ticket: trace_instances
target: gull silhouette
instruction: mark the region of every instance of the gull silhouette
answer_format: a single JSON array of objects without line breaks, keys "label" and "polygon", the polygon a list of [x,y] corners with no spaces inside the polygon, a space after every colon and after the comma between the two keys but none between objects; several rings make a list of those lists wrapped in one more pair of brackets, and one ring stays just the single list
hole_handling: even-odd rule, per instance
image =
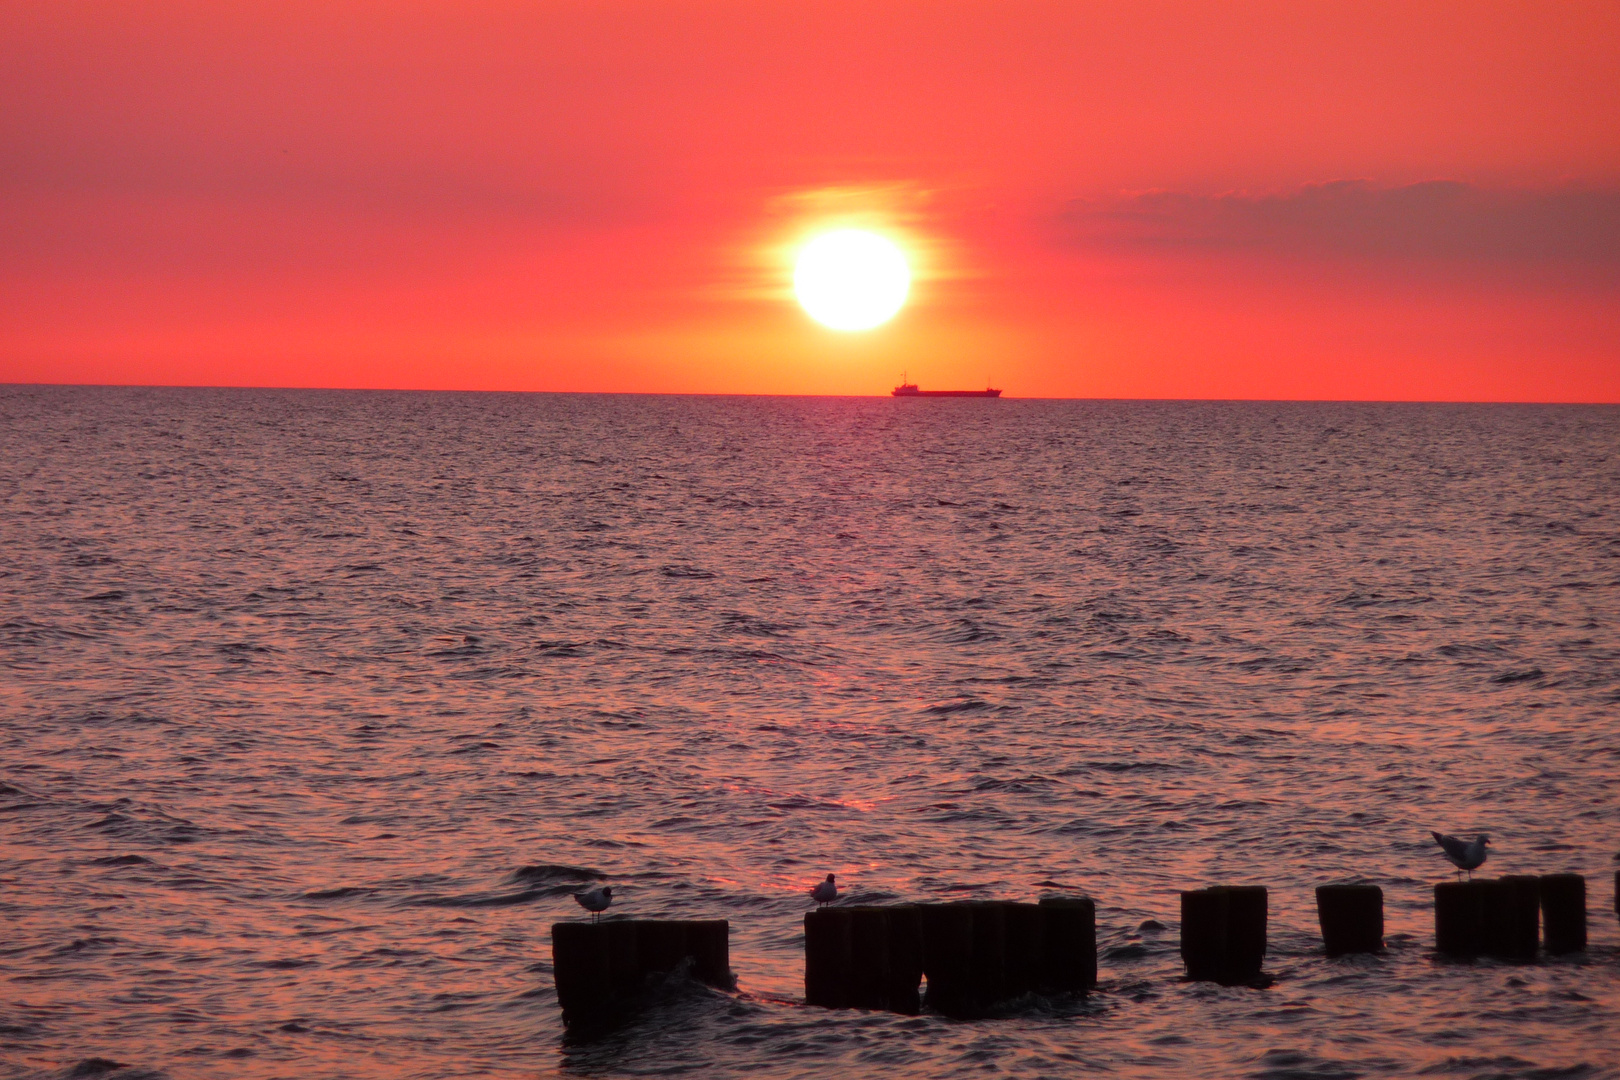
[{"label": "gull silhouette", "polygon": [[809,895],[817,902],[819,906],[823,906],[836,900],[838,893],[834,875],[829,873],[825,879],[809,890]]},{"label": "gull silhouette", "polygon": [[593,922],[599,921],[600,913],[608,908],[612,900],[612,887],[602,886],[582,893],[574,894],[574,900],[593,915]]},{"label": "gull silhouette", "polygon": [[1488,837],[1482,834],[1472,842],[1466,842],[1455,837],[1434,832],[1430,832],[1435,841],[1442,849],[1447,858],[1459,869],[1459,878],[1462,871],[1468,871],[1471,881],[1471,871],[1479,867],[1486,861]]}]

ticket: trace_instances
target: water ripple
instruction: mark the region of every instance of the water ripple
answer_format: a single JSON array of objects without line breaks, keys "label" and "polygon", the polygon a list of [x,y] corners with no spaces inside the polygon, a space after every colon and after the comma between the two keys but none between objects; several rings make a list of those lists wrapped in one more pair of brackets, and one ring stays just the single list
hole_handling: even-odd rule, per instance
[{"label": "water ripple", "polygon": [[[1,1077],[553,1076],[893,1076],[1601,1077],[1619,1075],[1620,939],[1611,909],[1620,766],[1620,410],[1582,407],[757,399],[0,387],[0,756]],[[803,891],[829,871],[864,902],[1090,893],[1098,900],[1102,987],[1088,999],[1018,999],[983,1024],[806,1009],[801,1003]],[[675,975],[650,987],[647,1013],[592,1042],[563,1037],[552,984],[547,924],[579,914],[568,894],[601,881],[625,915],[732,918],[735,995]],[[1492,871],[1589,874],[1592,949],[1527,967],[1435,960],[1428,888],[1447,874],[1428,828],[1492,835]],[[1182,982],[1176,890],[1220,880],[1272,885],[1270,990]],[[1319,954],[1311,887],[1335,879],[1383,886],[1390,944],[1384,955],[1330,960]]]}]

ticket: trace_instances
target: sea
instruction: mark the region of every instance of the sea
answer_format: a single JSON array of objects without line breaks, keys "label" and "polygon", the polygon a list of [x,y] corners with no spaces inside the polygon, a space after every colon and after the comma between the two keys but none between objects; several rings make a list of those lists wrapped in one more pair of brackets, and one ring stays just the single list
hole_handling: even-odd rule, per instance
[{"label": "sea", "polygon": [[[1613,887],[1620,849],[1620,408],[1594,406],[649,396],[0,386],[0,1078],[543,1077],[862,1078],[1579,1078],[1620,1076],[1620,937]],[[855,903],[1088,895],[1097,903],[1099,988],[1088,996],[1019,997],[978,1021],[806,1006],[803,917],[827,872]],[[611,884],[611,917],[727,918],[734,991],[671,974],[621,1023],[586,1035],[564,1030],[554,988],[550,925],[584,916],[572,894]],[[1490,835],[1486,874],[1578,872],[1588,876],[1589,948],[1530,964],[1445,959],[1435,953],[1431,887],[1456,875],[1429,834]],[[1186,982],[1179,949],[1179,891],[1214,884],[1266,885],[1270,911],[1266,988]],[[1385,892],[1386,950],[1327,959],[1312,890],[1329,882],[1376,882]]]}]

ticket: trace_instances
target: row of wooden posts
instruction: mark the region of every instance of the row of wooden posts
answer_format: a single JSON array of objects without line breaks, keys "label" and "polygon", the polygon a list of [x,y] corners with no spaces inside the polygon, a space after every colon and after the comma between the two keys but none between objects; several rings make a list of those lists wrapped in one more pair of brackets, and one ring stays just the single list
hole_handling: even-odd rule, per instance
[{"label": "row of wooden posts", "polygon": [[[980,1016],[996,1002],[1028,993],[1074,993],[1094,989],[1097,979],[1095,906],[1088,898],[1050,897],[1033,904],[995,901],[820,908],[805,914],[805,995],[808,1005],[918,1013],[924,1003],[920,988],[926,978],[928,1008],[948,1016]],[[562,922],[552,926],[555,983],[564,1020],[570,1024],[610,1015],[636,1000],[650,976],[683,968],[701,982],[728,988],[736,984],[729,965],[729,923],[725,920],[609,920],[601,922]],[[1436,949],[1450,956],[1534,960],[1542,943],[1554,955],[1586,947],[1586,882],[1580,874],[1560,874],[1438,883],[1434,888]],[[1190,979],[1249,986],[1264,980],[1269,891],[1261,886],[1220,886],[1181,893],[1181,953]],[[1315,893],[1325,952],[1332,956],[1383,949],[1383,891],[1374,884],[1318,886]],[[1616,873],[1616,910],[1620,914],[1620,874]]]}]

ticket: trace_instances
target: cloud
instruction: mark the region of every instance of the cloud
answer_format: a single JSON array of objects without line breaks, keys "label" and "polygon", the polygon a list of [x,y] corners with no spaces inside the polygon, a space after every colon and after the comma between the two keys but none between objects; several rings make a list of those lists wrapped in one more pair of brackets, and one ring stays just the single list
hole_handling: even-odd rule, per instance
[{"label": "cloud", "polygon": [[1541,189],[1490,189],[1454,180],[1437,180],[1401,186],[1380,186],[1365,180],[1337,180],[1278,194],[1231,193],[1209,196],[1163,191],[1135,193],[1112,200],[1075,200],[1064,207],[1062,230],[1069,244],[1187,252],[1461,262],[1502,266],[1560,263],[1608,276],[1620,269],[1620,188],[1575,186]]}]

